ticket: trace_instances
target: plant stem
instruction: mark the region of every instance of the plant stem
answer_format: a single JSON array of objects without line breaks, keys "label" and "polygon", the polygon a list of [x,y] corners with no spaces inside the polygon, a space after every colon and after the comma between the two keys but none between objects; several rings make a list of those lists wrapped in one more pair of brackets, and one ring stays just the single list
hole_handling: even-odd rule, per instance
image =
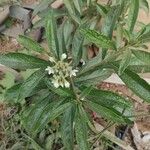
[{"label": "plant stem", "polygon": [[72,90],[74,94],[74,96],[75,96],[77,101],[79,101],[78,94],[77,96],[76,90],[73,79],[71,77],[70,79]]}]

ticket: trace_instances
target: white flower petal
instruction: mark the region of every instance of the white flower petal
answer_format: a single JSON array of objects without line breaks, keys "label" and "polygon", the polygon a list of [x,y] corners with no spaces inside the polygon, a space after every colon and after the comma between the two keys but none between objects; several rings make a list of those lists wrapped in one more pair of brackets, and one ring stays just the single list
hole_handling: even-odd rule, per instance
[{"label": "white flower petal", "polygon": [[84,67],[85,63],[86,64],[84,60],[82,59],[80,61]]},{"label": "white flower petal", "polygon": [[70,74],[70,78],[72,76],[76,76],[76,73],[79,71],[75,69],[73,70],[71,70]]},{"label": "white flower petal", "polygon": [[61,60],[63,60],[67,58],[67,56],[64,52],[61,56]]},{"label": "white flower petal", "polygon": [[50,74],[54,74],[54,71],[52,67],[49,66],[44,70],[48,71],[49,76]]},{"label": "white flower petal", "polygon": [[68,88],[70,87],[70,83],[66,80],[64,80],[65,87]]},{"label": "white flower petal", "polygon": [[58,88],[59,86],[58,80],[53,80],[52,82],[55,88]]},{"label": "white flower petal", "polygon": [[59,83],[61,87],[65,87],[64,86],[63,82],[61,82]]}]

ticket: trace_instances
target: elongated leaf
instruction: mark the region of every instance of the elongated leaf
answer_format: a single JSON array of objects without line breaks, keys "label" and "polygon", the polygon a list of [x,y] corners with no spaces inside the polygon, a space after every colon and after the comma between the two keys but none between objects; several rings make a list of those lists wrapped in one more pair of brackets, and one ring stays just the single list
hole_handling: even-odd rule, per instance
[{"label": "elongated leaf", "polygon": [[31,38],[21,35],[20,35],[18,39],[19,43],[23,45],[23,46],[29,50],[31,50],[42,53],[43,51],[44,53],[44,48],[39,45],[41,44],[38,44],[35,40],[34,42]]},{"label": "elongated leaf", "polygon": [[30,95],[30,94],[36,87],[41,81],[44,77],[46,74],[46,70],[45,72],[42,68],[42,70],[39,70],[35,72],[28,78],[24,81],[19,90],[19,96],[18,100],[22,100]]},{"label": "elongated leaf", "polygon": [[77,66],[82,56],[82,51],[83,41],[84,39],[82,35],[77,31],[76,32],[73,38],[72,49],[72,54],[75,67],[76,66]]},{"label": "elongated leaf", "polygon": [[82,13],[82,0],[74,0],[73,2],[75,7],[81,15]]},{"label": "elongated leaf", "polygon": [[87,6],[89,7],[91,3],[91,0],[87,0]]},{"label": "elongated leaf", "polygon": [[136,37],[137,37],[138,41],[140,41],[142,43],[149,42],[150,40],[150,24],[148,24],[144,26],[138,33]]},{"label": "elongated leaf", "polygon": [[[58,104],[55,102],[50,106],[50,104],[48,105],[47,106],[44,111],[41,115],[37,123],[33,125],[36,125],[34,129],[36,131],[43,129],[43,125],[49,123],[47,122],[52,121],[60,115],[69,107],[70,107],[71,103],[70,102],[62,104],[60,102],[58,102]],[[60,106],[59,104],[60,103]]]},{"label": "elongated leaf", "polygon": [[74,5],[74,1],[70,0],[64,0],[64,3],[67,9],[69,14],[73,20],[79,24],[80,24],[81,20],[79,15],[76,14],[76,10]]},{"label": "elongated leaf", "polygon": [[[114,6],[110,9],[105,18],[105,20],[103,24],[102,23],[102,27],[101,31],[105,36],[109,37],[110,40],[112,37],[112,35],[116,22],[118,19],[120,15],[120,11],[121,7],[119,4],[118,6]],[[107,49],[103,49],[102,52],[102,58],[104,59],[106,55],[107,51]]]},{"label": "elongated leaf", "polygon": [[[22,84],[23,83],[18,83],[20,84],[16,84],[7,90],[6,91],[4,97],[5,95],[5,100],[9,102],[10,103],[17,103],[20,92],[20,88]],[[40,92],[41,90],[46,88],[46,87],[43,83],[43,82],[39,84],[38,84],[29,95],[29,97],[30,97],[38,93],[38,94],[42,94]]]},{"label": "elongated leaf", "polygon": [[17,84],[8,89],[5,93],[5,100],[8,101],[13,102],[11,101],[16,102],[17,101],[19,94],[19,90],[21,86],[21,84]]},{"label": "elongated leaf", "polygon": [[49,48],[53,55],[54,56],[57,58],[59,58],[59,44],[57,34],[57,28],[56,21],[53,15],[53,11],[52,10],[47,20],[46,29],[46,36]]},{"label": "elongated leaf", "polygon": [[68,0],[64,0],[64,3],[66,7],[67,8],[69,13],[71,14],[75,14],[75,8],[73,2],[74,1]]},{"label": "elongated leaf", "polygon": [[140,76],[133,72],[127,69],[126,69],[122,75],[120,75],[120,77],[122,80],[128,87],[129,88],[138,96],[144,100],[148,102],[150,102],[150,86],[146,81],[141,78],[140,77]]},{"label": "elongated leaf", "polygon": [[87,75],[82,76],[76,79],[76,82],[79,82],[83,84],[90,85],[94,85],[103,81],[109,77],[113,72],[111,69],[101,69],[97,70]]},{"label": "elongated leaf", "polygon": [[[143,62],[135,57],[131,57],[129,66],[127,68],[132,71],[136,73],[146,73],[150,72],[150,65],[148,65]],[[119,62],[114,62],[113,64],[118,67],[119,67],[119,65],[121,61],[117,61]]]},{"label": "elongated leaf", "polygon": [[136,73],[149,73],[150,71],[150,65],[146,65],[142,64],[144,65],[140,64],[142,65],[130,65],[129,64],[128,69]]},{"label": "elongated leaf", "polygon": [[64,24],[64,37],[67,49],[69,49],[70,43],[71,40],[72,42],[72,32],[74,31],[74,27],[71,21],[67,20],[66,20]]},{"label": "elongated leaf", "polygon": [[128,22],[127,20],[128,24],[128,28],[130,32],[132,32],[134,28],[138,15],[139,9],[139,0],[132,0],[131,3],[130,7],[129,10],[130,8],[128,15]]},{"label": "elongated leaf", "polygon": [[116,43],[118,49],[122,44],[123,34],[123,30],[121,25],[119,24],[117,25],[116,36]]},{"label": "elongated leaf", "polygon": [[104,6],[100,4],[97,4],[96,2],[96,7],[98,12],[103,16],[105,17],[108,12],[108,11],[105,6]]},{"label": "elongated leaf", "polygon": [[87,105],[91,108],[91,110],[95,111],[96,112],[103,117],[110,120],[114,122],[121,123],[128,123],[131,121],[129,120],[121,114],[121,113],[110,107],[102,106],[104,105],[99,105],[99,104],[92,101],[88,101]]},{"label": "elongated leaf", "polygon": [[140,0],[140,7],[144,9],[148,14],[149,11],[149,4],[147,0]]},{"label": "elongated leaf", "polygon": [[108,36],[111,40],[112,35],[116,22],[120,15],[120,10],[121,8],[119,4],[118,6],[114,6],[110,9],[105,18],[105,20],[102,26],[101,32],[106,36]]},{"label": "elongated leaf", "polygon": [[47,9],[49,5],[55,1],[56,0],[42,0],[41,3],[39,3],[36,7],[33,12],[33,16],[34,16],[40,12],[46,9],[46,7]]},{"label": "elongated leaf", "polygon": [[132,50],[132,53],[139,59],[143,62],[148,65],[150,65],[150,53],[145,51],[139,50]]},{"label": "elongated leaf", "polygon": [[27,112],[24,112],[23,120],[27,129],[33,133],[33,135],[36,135],[37,132],[42,130],[43,128],[44,130],[45,125],[49,122],[53,120],[59,116],[61,114],[69,107],[70,107],[70,103],[69,102],[67,103],[62,103],[62,101],[57,101],[49,102],[48,99],[45,99],[45,100],[41,102],[41,103],[34,106],[29,110],[33,110],[31,111],[27,114]]},{"label": "elongated leaf", "polygon": [[79,149],[84,150],[89,150],[87,139],[88,134],[86,133],[88,133],[87,130],[87,125],[84,119],[82,119],[82,114],[80,114],[78,109],[77,107],[75,118],[75,131],[77,143],[79,147]]},{"label": "elongated leaf", "polygon": [[9,54],[1,55],[0,56],[0,63],[6,66],[16,69],[22,69],[20,70],[26,69],[41,68],[47,68],[45,67],[49,65],[49,62],[46,61],[32,56],[20,53],[7,53]]},{"label": "elongated leaf", "polygon": [[[35,101],[34,105],[32,105],[29,107],[25,108],[25,109],[22,114],[21,118],[24,126],[29,132],[37,132],[33,129],[33,125],[34,121],[39,121],[37,120],[39,116],[40,118],[40,114],[41,116],[46,106],[52,104],[52,101],[54,97],[53,95],[49,95],[47,96],[42,99],[39,98],[39,100]],[[35,124],[34,125],[35,127]]]},{"label": "elongated leaf", "polygon": [[86,38],[91,42],[95,43],[97,46],[104,48],[116,49],[114,42],[112,41],[107,37],[101,33],[96,32],[98,31],[87,29],[81,29],[81,32],[85,37]]},{"label": "elongated leaf", "polygon": [[110,91],[108,91],[97,89],[92,88],[92,89],[87,96],[87,100],[88,98],[89,100],[99,104],[99,105],[103,104],[101,105],[107,105],[109,108],[109,106],[112,107],[128,108],[132,106],[131,103],[121,96],[117,94]]},{"label": "elongated leaf", "polygon": [[90,86],[86,88],[81,92],[80,97],[81,99],[87,96],[87,94],[88,96],[92,89],[92,86]]},{"label": "elongated leaf", "polygon": [[61,126],[62,140],[66,149],[69,150],[73,150],[74,148],[74,137],[73,124],[75,112],[74,106],[69,107],[64,113],[63,116],[61,123]]},{"label": "elongated leaf", "polygon": [[63,23],[59,28],[57,33],[59,38],[59,54],[60,58],[63,53],[67,53],[66,44],[64,34],[64,27],[65,23]]},{"label": "elongated leaf", "polygon": [[130,61],[132,54],[130,50],[127,50],[122,57],[123,57],[120,64],[118,73],[120,76],[129,65],[130,63]]}]

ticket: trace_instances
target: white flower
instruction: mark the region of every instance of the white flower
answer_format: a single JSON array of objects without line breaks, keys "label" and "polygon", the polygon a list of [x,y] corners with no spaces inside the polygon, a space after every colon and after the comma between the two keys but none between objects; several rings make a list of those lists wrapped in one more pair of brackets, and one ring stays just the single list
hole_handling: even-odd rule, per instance
[{"label": "white flower", "polygon": [[67,56],[64,52],[61,56],[61,60],[65,60],[67,57]]},{"label": "white flower", "polygon": [[49,76],[50,74],[54,74],[54,69],[51,67],[49,66],[44,70],[48,71]]},{"label": "white flower", "polygon": [[64,61],[67,57],[67,56],[64,52],[61,56],[60,60],[56,60],[55,58],[51,57],[49,59],[51,63],[52,61],[53,65],[52,67],[48,66],[45,70],[49,72],[48,73],[50,76],[52,73],[51,80],[51,81],[55,88],[62,87],[68,88],[70,87],[69,78],[69,77],[76,76],[76,73],[79,71],[75,69],[72,69],[72,65],[71,67],[70,63]]},{"label": "white flower", "polygon": [[82,59],[80,61],[84,67],[85,63],[86,64],[84,60]]},{"label": "white flower", "polygon": [[52,62],[56,62],[54,58],[53,57],[49,57],[49,61]]},{"label": "white flower", "polygon": [[60,86],[59,83],[58,77],[55,75],[52,77],[55,79],[52,79],[52,84],[53,82],[54,87],[58,88]]},{"label": "white flower", "polygon": [[64,84],[66,88],[69,88],[70,87],[70,83],[66,80],[64,78]]},{"label": "white flower", "polygon": [[52,82],[55,88],[58,88],[59,86],[58,80],[53,80]]},{"label": "white flower", "polygon": [[77,75],[75,74],[79,71],[75,69],[73,70],[71,70],[70,73],[70,77],[75,76]]}]

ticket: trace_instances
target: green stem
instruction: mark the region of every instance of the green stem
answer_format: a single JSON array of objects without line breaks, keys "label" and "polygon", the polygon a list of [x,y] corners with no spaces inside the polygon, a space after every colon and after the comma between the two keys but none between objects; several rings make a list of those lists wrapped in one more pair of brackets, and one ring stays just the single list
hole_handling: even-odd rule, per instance
[{"label": "green stem", "polygon": [[75,96],[77,101],[79,101],[78,95],[77,95],[76,91],[76,87],[75,86],[72,78],[70,78],[70,79],[72,90],[74,94],[74,96]]}]

